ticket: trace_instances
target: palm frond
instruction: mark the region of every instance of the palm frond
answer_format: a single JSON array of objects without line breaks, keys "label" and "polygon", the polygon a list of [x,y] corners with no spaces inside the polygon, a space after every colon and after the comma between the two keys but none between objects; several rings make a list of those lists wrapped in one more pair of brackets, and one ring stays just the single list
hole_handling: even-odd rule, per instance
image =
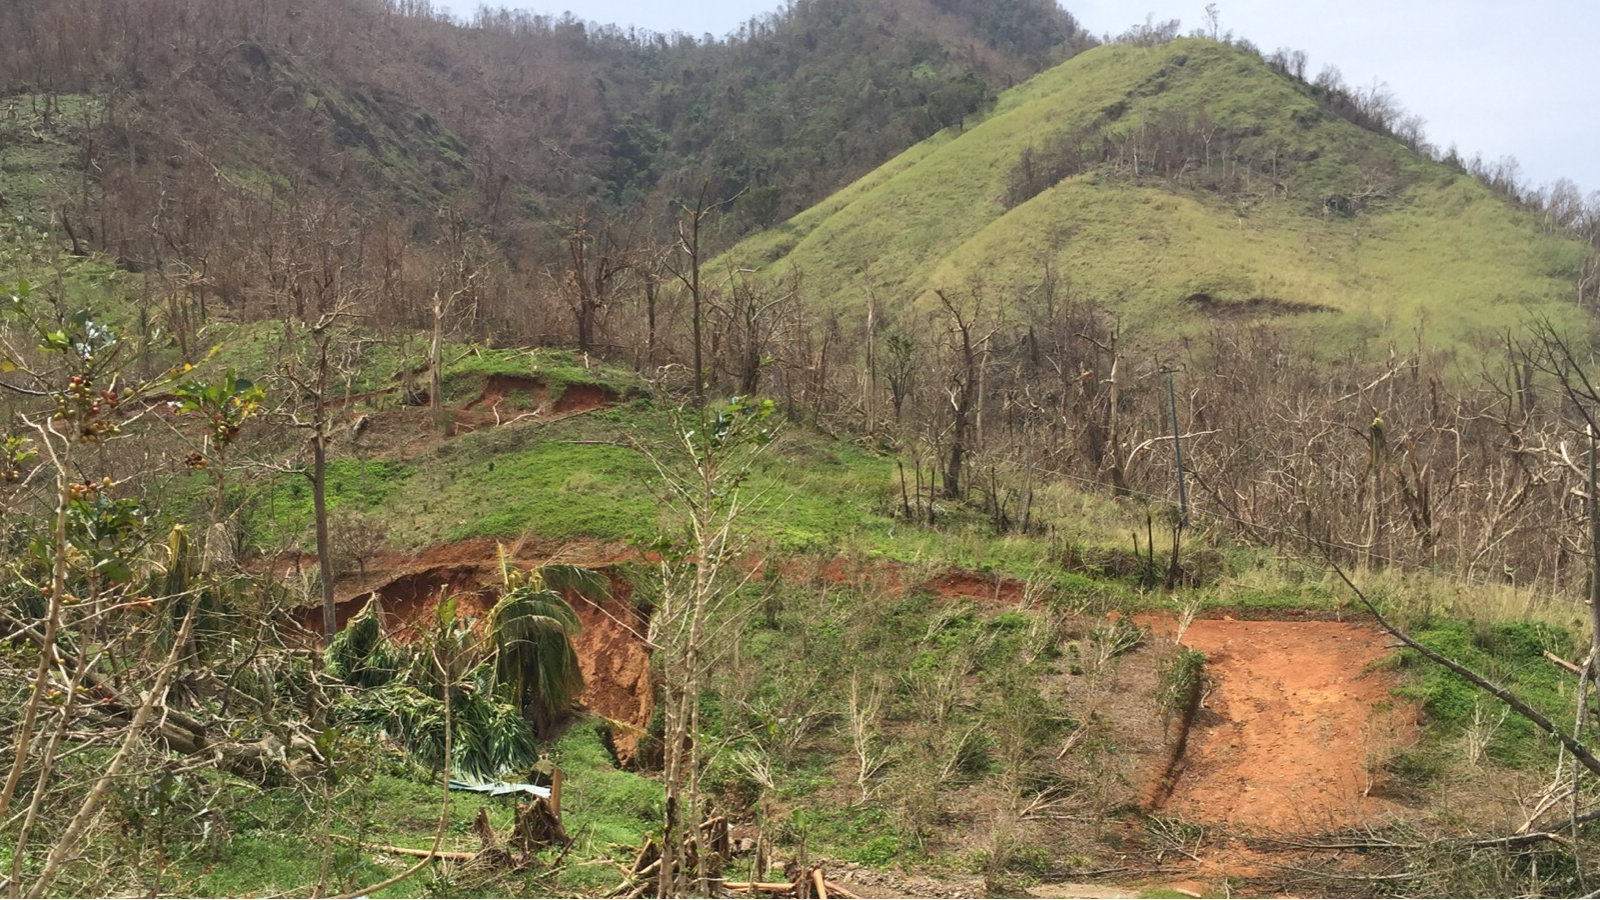
[{"label": "palm frond", "polygon": [[570,565],[547,565],[539,568],[538,573],[543,580],[546,587],[556,591],[570,591],[590,600],[608,600],[611,596],[609,579],[602,573],[593,569]]},{"label": "palm frond", "polygon": [[524,584],[507,593],[492,611],[490,633],[496,649],[496,679],[512,705],[527,712],[541,729],[553,721],[583,689],[582,671],[570,638],[581,631],[581,622],[566,600],[556,591]]},{"label": "palm frond", "polygon": [[[492,778],[527,767],[537,761],[539,755],[536,735],[519,710],[473,691],[458,690],[452,694],[451,725],[451,772],[469,777]],[[335,706],[335,719],[380,729],[422,766],[436,770],[442,768],[445,739],[445,705],[441,699],[402,683],[393,683],[378,690],[343,696]]]},{"label": "palm frond", "polygon": [[326,649],[325,656],[330,673],[349,684],[365,687],[375,687],[388,683],[397,672],[399,662],[393,648],[382,633],[381,607],[375,594],[360,613],[349,621],[344,629],[337,633]]},{"label": "palm frond", "polygon": [[525,585],[504,595],[494,609],[492,615],[492,628],[496,630],[514,629],[533,630],[554,628],[567,636],[575,636],[582,632],[582,624],[576,613],[561,594],[553,590]]}]

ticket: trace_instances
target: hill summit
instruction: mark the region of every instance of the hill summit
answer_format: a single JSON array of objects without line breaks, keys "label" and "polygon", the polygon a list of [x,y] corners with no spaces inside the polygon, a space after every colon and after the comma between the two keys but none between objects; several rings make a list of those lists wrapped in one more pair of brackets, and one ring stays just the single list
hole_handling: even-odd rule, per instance
[{"label": "hill summit", "polygon": [[978,291],[1017,300],[1049,284],[1116,310],[1127,331],[1160,339],[1197,331],[1216,320],[1270,317],[1306,327],[1346,351],[1395,342],[1457,348],[1538,315],[1566,323],[1579,321],[1572,286],[1587,248],[1541,228],[1535,216],[1498,197],[1457,165],[1435,161],[1388,133],[1385,109],[1363,110],[1348,92],[1298,79],[1244,48],[1196,37],[1153,46],[1107,45],[1087,51],[1002,95],[991,114],[930,137],[813,208],[734,247],[730,260],[770,274],[801,272],[809,292],[847,310],[863,306],[869,293],[893,305],[926,306],[936,290]]}]

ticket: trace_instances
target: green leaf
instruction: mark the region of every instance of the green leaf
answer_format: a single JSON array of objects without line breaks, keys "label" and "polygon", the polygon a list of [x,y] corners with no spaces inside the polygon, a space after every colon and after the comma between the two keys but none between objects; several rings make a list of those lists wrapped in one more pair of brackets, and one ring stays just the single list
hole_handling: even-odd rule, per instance
[{"label": "green leaf", "polygon": [[130,566],[120,558],[113,557],[102,560],[97,567],[107,580],[113,583],[124,584],[132,581],[133,573]]}]

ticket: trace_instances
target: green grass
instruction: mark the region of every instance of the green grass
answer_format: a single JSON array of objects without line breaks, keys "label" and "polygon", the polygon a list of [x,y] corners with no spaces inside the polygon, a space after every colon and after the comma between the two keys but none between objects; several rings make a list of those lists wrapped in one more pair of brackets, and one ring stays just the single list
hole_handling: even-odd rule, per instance
[{"label": "green grass", "polygon": [[[434,536],[448,541],[476,537],[514,537],[527,533],[551,539],[590,537],[606,540],[643,540],[653,534],[656,517],[655,505],[643,482],[654,473],[647,462],[632,450],[623,447],[574,445],[550,439],[499,457],[463,458],[458,467],[430,471],[420,484],[434,493],[418,507],[419,518],[433,526],[432,533],[419,533],[413,542],[426,542]],[[464,442],[462,449],[469,454],[477,442]]]},{"label": "green grass", "polygon": [[469,400],[481,389],[485,378],[497,375],[519,376],[539,379],[545,382],[552,400],[558,399],[567,384],[595,385],[618,397],[640,396],[645,393],[643,383],[633,371],[573,351],[545,348],[522,350],[453,346],[446,356],[449,361],[443,374],[446,400],[454,402]]},{"label": "green grass", "polygon": [[[595,722],[578,722],[565,734],[553,749],[552,758],[565,774],[562,807],[565,827],[577,843],[575,850],[582,857],[612,854],[620,847],[636,850],[648,832],[659,828],[663,813],[664,795],[661,783],[632,772],[617,769],[605,748]],[[609,886],[615,886],[615,874],[613,870],[600,873]]]},{"label": "green grass", "polygon": [[51,221],[47,210],[66,199],[74,184],[82,184],[82,177],[72,174],[80,162],[86,133],[97,125],[103,104],[99,98],[76,94],[18,94],[0,98],[0,197],[5,198],[0,210],[0,220],[21,222],[42,227]]},{"label": "green grass", "polygon": [[[1475,623],[1453,618],[1440,618],[1411,630],[1412,638],[1503,686],[1558,723],[1571,715],[1575,697],[1576,681],[1542,656],[1545,650],[1569,659],[1575,649],[1571,632],[1542,623],[1522,621]],[[1426,729],[1435,742],[1453,742],[1476,724],[1497,719],[1501,704],[1464,679],[1411,651],[1402,652],[1399,667],[1410,675],[1402,694],[1420,701],[1426,716]],[[1558,746],[1528,721],[1512,713],[1498,726],[1486,746],[1486,757],[1493,762],[1512,767],[1530,767],[1552,762]]]},{"label": "green grass", "polygon": [[[659,473],[640,447],[665,448],[670,440],[670,415],[642,399],[573,419],[544,423],[528,422],[464,434],[421,456],[402,461],[342,458],[329,463],[329,510],[351,509],[385,521],[391,546],[411,550],[473,538],[613,541],[643,545],[677,533],[677,519],[663,496]],[[1137,577],[1111,564],[1130,555],[1129,531],[1143,531],[1143,509],[1062,489],[1041,492],[1035,516],[1054,533],[995,535],[989,518],[959,503],[939,501],[939,520],[934,528],[897,518],[900,487],[894,457],[792,426],[757,461],[740,489],[747,508],[742,524],[760,553],[842,555],[869,567],[882,560],[931,574],[953,567],[1001,578],[1057,584],[1057,592],[1093,594],[1096,604],[1132,609],[1164,605],[1167,594],[1140,591]],[[1200,592],[1205,607],[1332,608],[1341,605],[1323,573],[1289,572],[1280,562],[1245,553],[1229,560],[1191,533],[1183,553],[1186,561],[1205,553],[1216,580]],[[260,549],[290,544],[310,549],[311,497],[309,481],[295,474],[233,488],[246,509],[249,541]],[[209,502],[203,480],[191,475],[191,504]],[[1061,572],[1062,554],[1081,561],[1082,573]],[[1155,564],[1164,574],[1167,555],[1160,551]]]},{"label": "green grass", "polygon": [[141,276],[120,269],[105,257],[94,255],[75,257],[63,251],[60,243],[28,224],[0,220],[0,287],[8,288],[19,282],[28,282],[33,292],[29,302],[30,314],[48,318],[54,315],[49,301],[58,300],[63,313],[70,315],[79,310],[89,310],[98,321],[111,324],[125,339],[136,338],[136,307],[133,299],[142,281]]},{"label": "green grass", "polygon": [[[276,474],[246,502],[246,529],[259,549],[275,548],[288,539],[301,535],[301,543],[308,544],[313,520],[313,500],[310,479],[298,474]],[[389,460],[346,459],[330,460],[326,473],[326,494],[330,513],[342,509],[375,512],[392,508],[406,488],[415,471],[411,465]],[[245,488],[234,488],[236,497],[249,494]],[[198,481],[197,476],[189,476],[188,481]]]},{"label": "green grass", "polygon": [[[737,245],[726,257],[777,276],[799,269],[808,290],[851,315],[863,311],[869,288],[903,318],[931,310],[934,289],[967,291],[981,281],[994,309],[1035,288],[1049,263],[1075,297],[1096,299],[1120,313],[1128,335],[1165,339],[1206,329],[1208,315],[1178,301],[1201,291],[1224,303],[1263,297],[1330,308],[1335,313],[1300,313],[1294,318],[1333,354],[1386,352],[1389,340],[1411,347],[1420,328],[1431,345],[1465,350],[1476,337],[1519,327],[1531,313],[1576,323],[1570,276],[1586,251],[1579,243],[1545,234],[1530,214],[1509,207],[1471,179],[1322,111],[1303,86],[1273,74],[1260,60],[1234,48],[1204,40],[1181,40],[1158,48],[1105,46],[1090,50],[1006,93],[993,113],[961,134],[940,133],[786,224]],[[1004,200],[1009,172],[1025,148],[1042,144],[1050,135],[1104,121],[1114,108],[1122,111],[1104,127],[1123,135],[1169,110],[1205,110],[1214,122],[1251,135],[1243,140],[1259,154],[1273,147],[1296,163],[1285,194],[1261,176],[1240,193],[1195,189],[1091,168],[1010,209]],[[1391,194],[1350,217],[1322,212],[1323,197],[1359,192],[1375,171],[1394,181]]]},{"label": "green grass", "polygon": [[[213,798],[226,818],[227,840],[190,845],[174,841],[175,857],[163,883],[166,892],[197,896],[303,895],[321,881],[334,890],[349,890],[382,881],[416,862],[414,858],[358,851],[352,844],[315,838],[328,820],[336,833],[368,843],[424,849],[431,846],[439,818],[441,794],[437,783],[414,777],[392,760],[363,771],[353,769],[333,784],[331,810],[286,788],[259,793],[235,783]],[[579,722],[552,748],[552,759],[564,770],[563,824],[577,845],[571,851],[579,860],[611,854],[619,847],[636,848],[651,825],[660,820],[662,797],[660,784],[614,767],[592,722]],[[615,886],[616,876],[611,868],[568,867],[555,884],[546,880],[545,865],[535,864],[525,873],[467,871],[457,864],[435,862],[414,876],[375,895],[383,897],[466,895],[507,897],[594,894]],[[470,828],[480,809],[488,813],[491,825],[503,836],[512,825],[512,800],[458,792],[450,794],[443,849],[472,851],[480,846]]]},{"label": "green grass", "polygon": [[[658,471],[636,444],[663,446],[669,433],[666,413],[646,405],[628,404],[588,416],[546,424],[528,423],[464,434],[431,454],[405,463],[343,459],[329,463],[329,509],[349,507],[382,515],[390,522],[390,539],[400,546],[416,547],[477,537],[514,538],[527,533],[549,539],[591,539],[648,542],[674,526],[659,498]],[[829,548],[856,541],[909,559],[921,555],[927,542],[948,543],[954,539],[945,532],[898,528],[890,517],[892,459],[795,431],[758,463],[743,491],[752,508],[747,523],[760,539],[786,551]],[[263,486],[251,506],[250,528],[264,547],[288,535],[304,535],[310,523],[310,484],[300,476],[278,476]]]}]

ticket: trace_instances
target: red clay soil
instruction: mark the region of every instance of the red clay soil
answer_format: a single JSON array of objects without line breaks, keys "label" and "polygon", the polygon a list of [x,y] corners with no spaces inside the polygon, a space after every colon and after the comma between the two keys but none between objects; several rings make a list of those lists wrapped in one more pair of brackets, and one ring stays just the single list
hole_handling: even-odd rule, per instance
[{"label": "red clay soil", "polygon": [[[542,378],[513,375],[494,375],[486,378],[483,390],[478,397],[453,414],[455,433],[464,433],[487,427],[493,427],[517,419],[536,418],[547,421],[577,415],[608,406],[616,401],[615,393],[599,386],[578,384],[567,385],[559,397],[552,403],[547,382]],[[526,394],[529,399],[524,410],[500,407],[512,393]]]},{"label": "red clay soil", "polygon": [[499,374],[489,376],[485,379],[484,388],[478,397],[463,408],[469,410],[481,407],[494,407],[504,401],[509,394],[516,393],[530,394],[537,404],[543,406],[547,393],[546,383],[541,379],[524,376]]},{"label": "red clay soil", "polygon": [[609,391],[599,386],[583,384],[568,384],[555,403],[551,412],[556,415],[562,415],[589,411],[605,407],[616,401],[616,396]]},{"label": "red clay soil", "polygon": [[[1388,637],[1370,624],[1320,621],[1241,621],[1226,618],[1193,621],[1182,642],[1206,654],[1209,683],[1191,729],[1184,759],[1162,809],[1197,822],[1276,832],[1313,833],[1383,821],[1396,807],[1378,795],[1382,761],[1416,737],[1416,710],[1390,695],[1397,683],[1392,674],[1367,668],[1392,653]],[[1156,625],[1171,634],[1172,624],[1167,621]]]},{"label": "red clay soil", "polygon": [[487,377],[482,391],[479,396],[465,406],[465,410],[494,407],[504,402],[510,394],[519,393],[528,395],[532,406],[543,414],[562,415],[589,411],[607,406],[617,400],[614,393],[600,386],[585,384],[568,384],[553,404],[549,399],[550,392],[547,382],[542,378],[502,374]]},{"label": "red clay soil", "polygon": [[1015,579],[977,575],[973,573],[956,570],[930,581],[927,587],[942,600],[965,599],[975,599],[993,603],[1019,605],[1023,596],[1023,583]]},{"label": "red clay soil", "polygon": [[640,738],[646,733],[653,710],[653,690],[650,678],[650,658],[644,638],[647,624],[627,599],[630,587],[613,577],[613,599],[599,604],[575,597],[573,605],[583,625],[583,631],[574,642],[585,677],[585,689],[579,700],[585,707],[627,727],[613,732],[613,741],[620,763],[627,764],[633,759]]},{"label": "red clay soil", "polygon": [[[632,587],[610,568],[630,555],[625,548],[597,544],[509,548],[518,566],[525,568],[552,562],[586,566],[604,572],[611,581],[612,599],[597,603],[572,595],[568,597],[584,628],[573,642],[586,681],[579,701],[585,708],[623,725],[613,737],[621,763],[629,763],[654,711],[649,656],[644,636],[647,625],[630,602]],[[415,638],[416,628],[434,620],[441,598],[455,596],[460,616],[481,618],[491,608],[500,577],[497,544],[487,539],[435,547],[411,558],[387,557],[368,564],[371,575],[358,586],[342,585],[336,611],[339,628],[363,609],[374,592],[380,598],[386,630],[395,639],[403,642]],[[300,611],[300,624],[313,634],[321,631],[321,609],[310,607]],[[278,566],[287,567],[292,563],[279,559]]]},{"label": "red clay soil", "polygon": [[[384,615],[385,630],[395,639],[404,642],[414,639],[435,619],[441,598],[455,596],[457,604],[457,614],[464,618],[480,617],[490,609],[493,599],[479,577],[476,567],[469,565],[445,565],[399,575],[377,590]],[[341,630],[350,616],[360,612],[366,603],[357,601],[340,604],[335,608]]]}]

